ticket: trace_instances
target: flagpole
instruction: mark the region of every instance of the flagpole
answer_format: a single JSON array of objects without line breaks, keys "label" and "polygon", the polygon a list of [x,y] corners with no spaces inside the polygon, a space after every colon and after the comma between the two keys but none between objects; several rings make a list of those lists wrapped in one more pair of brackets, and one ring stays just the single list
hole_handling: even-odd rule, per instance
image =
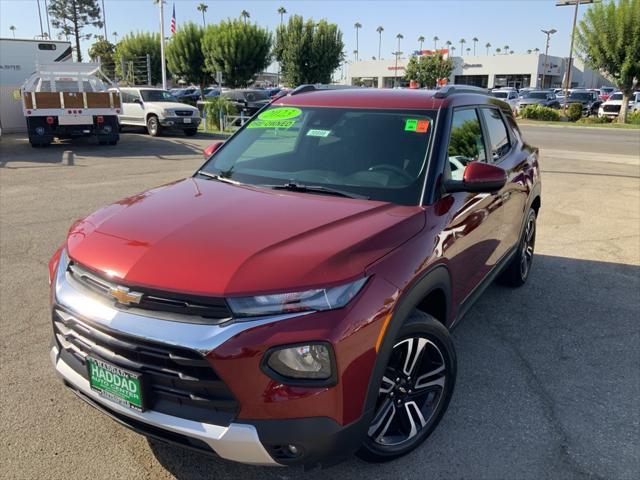
[{"label": "flagpole", "polygon": [[162,83],[162,87],[165,91],[167,88],[167,80],[165,58],[165,44],[164,25],[163,6],[164,0],[159,0],[160,16],[160,42],[161,64]]}]

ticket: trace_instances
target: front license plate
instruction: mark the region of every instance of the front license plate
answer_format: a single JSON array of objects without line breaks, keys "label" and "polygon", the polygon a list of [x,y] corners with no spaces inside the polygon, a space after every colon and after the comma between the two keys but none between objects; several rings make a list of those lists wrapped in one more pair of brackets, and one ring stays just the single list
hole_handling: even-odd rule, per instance
[{"label": "front license plate", "polygon": [[91,389],[97,392],[105,398],[137,411],[142,412],[144,409],[142,390],[141,374],[137,374],[123,369],[119,367],[92,357],[87,357],[86,361]]},{"label": "front license plate", "polygon": [[190,118],[185,118],[184,117],[183,122],[189,124],[187,123],[191,123],[192,119]]}]

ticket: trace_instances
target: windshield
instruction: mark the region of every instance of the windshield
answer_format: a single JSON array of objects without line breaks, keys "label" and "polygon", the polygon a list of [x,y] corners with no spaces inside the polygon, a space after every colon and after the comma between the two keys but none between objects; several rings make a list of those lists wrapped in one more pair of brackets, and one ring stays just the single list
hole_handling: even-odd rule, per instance
[{"label": "windshield", "polygon": [[569,96],[569,99],[580,100],[587,101],[592,99],[592,94],[589,92],[571,92]]},{"label": "windshield", "polygon": [[622,100],[623,98],[623,97],[622,93],[615,93],[611,95],[608,100]]},{"label": "windshield", "polygon": [[527,98],[536,99],[547,99],[549,94],[548,92],[530,92],[527,96]]},{"label": "windshield", "polygon": [[497,98],[504,98],[504,99],[508,98],[508,92],[502,91],[494,91],[496,92],[492,92],[492,95]]},{"label": "windshield", "polygon": [[162,90],[140,90],[143,101],[150,102],[177,102],[176,99],[170,92]]},{"label": "windshield", "polygon": [[208,174],[217,175],[243,183],[261,186],[281,185],[290,183],[331,188],[372,199],[413,206],[419,203],[423,185],[427,149],[430,141],[435,112],[304,107],[271,107],[252,119],[246,126],[229,140],[201,169]]}]

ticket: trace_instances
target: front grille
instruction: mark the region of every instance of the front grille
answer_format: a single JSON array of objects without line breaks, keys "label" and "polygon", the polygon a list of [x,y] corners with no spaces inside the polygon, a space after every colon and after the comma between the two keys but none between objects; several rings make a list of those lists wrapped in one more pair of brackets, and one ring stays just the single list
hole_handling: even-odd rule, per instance
[{"label": "front grille", "polygon": [[131,371],[142,374],[143,392],[148,409],[191,420],[226,426],[232,421],[238,410],[238,403],[231,392],[202,355],[192,350],[149,341],[114,331],[56,306],[53,312],[53,323],[54,335],[62,359],[79,374],[88,379],[86,359],[89,355]]},{"label": "front grille", "polygon": [[619,112],[621,108],[621,105],[604,105],[603,107],[603,111],[608,112]]},{"label": "front grille", "polygon": [[232,314],[224,298],[201,296],[162,291],[131,285],[118,284],[72,261],[67,269],[70,279],[113,302],[116,307],[123,308],[129,308],[117,303],[110,291],[118,286],[127,287],[132,291],[143,293],[139,303],[129,307],[162,312],[190,316],[190,321],[197,323],[207,323],[216,324],[230,319]]},{"label": "front grille", "polygon": [[177,116],[184,117],[191,116],[193,115],[193,111],[189,110],[176,110],[175,113]]}]

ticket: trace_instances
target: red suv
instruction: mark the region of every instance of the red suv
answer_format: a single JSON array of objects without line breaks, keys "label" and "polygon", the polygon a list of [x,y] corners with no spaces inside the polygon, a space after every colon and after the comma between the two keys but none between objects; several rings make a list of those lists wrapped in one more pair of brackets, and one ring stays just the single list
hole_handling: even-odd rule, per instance
[{"label": "red suv", "polygon": [[119,422],[147,436],[217,454],[226,459],[255,464],[328,465],[356,452],[362,459],[377,462],[395,459],[420,445],[439,423],[451,398],[456,377],[456,356],[449,332],[495,277],[514,287],[525,284],[532,262],[540,195],[538,150],[525,143],[507,104],[472,88],[453,86],[438,91],[301,88],[267,106],[229,140],[212,146],[212,155],[194,176],[121,200],[76,222],[50,262],[53,339],[51,358],[64,383],[82,399]]}]

